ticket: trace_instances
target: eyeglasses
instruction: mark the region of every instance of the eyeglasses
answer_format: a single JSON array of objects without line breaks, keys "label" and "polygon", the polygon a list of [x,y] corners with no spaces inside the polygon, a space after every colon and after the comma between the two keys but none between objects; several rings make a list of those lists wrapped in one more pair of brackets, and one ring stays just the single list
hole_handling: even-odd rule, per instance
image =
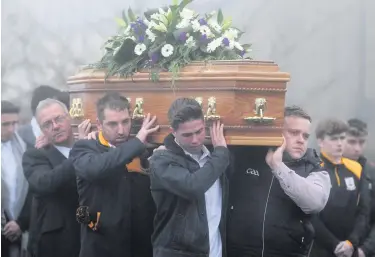
[{"label": "eyeglasses", "polygon": [[47,121],[42,124],[41,127],[44,130],[50,130],[52,129],[54,124],[59,125],[63,123],[66,119],[66,115],[62,116],[61,114],[60,116],[58,116],[53,119]]}]

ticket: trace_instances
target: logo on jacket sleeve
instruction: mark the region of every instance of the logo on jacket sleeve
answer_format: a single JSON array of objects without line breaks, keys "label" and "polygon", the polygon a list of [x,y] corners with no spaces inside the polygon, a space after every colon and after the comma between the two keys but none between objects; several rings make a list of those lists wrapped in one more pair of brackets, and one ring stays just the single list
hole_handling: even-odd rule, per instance
[{"label": "logo on jacket sleeve", "polygon": [[352,191],[356,190],[356,187],[355,182],[353,177],[346,177],[345,180],[346,187],[348,191]]},{"label": "logo on jacket sleeve", "polygon": [[249,168],[246,170],[246,174],[255,175],[255,176],[259,176],[259,171],[251,168]]}]

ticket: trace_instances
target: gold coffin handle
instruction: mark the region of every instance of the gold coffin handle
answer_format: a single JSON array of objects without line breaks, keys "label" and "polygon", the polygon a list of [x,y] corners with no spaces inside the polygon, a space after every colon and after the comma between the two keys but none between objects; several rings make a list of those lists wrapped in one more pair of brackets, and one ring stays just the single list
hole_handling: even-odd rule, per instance
[{"label": "gold coffin handle", "polygon": [[208,100],[207,111],[205,117],[205,118],[207,121],[211,121],[220,120],[221,116],[216,113],[216,97],[209,97]]},{"label": "gold coffin handle", "polygon": [[253,110],[256,115],[257,116],[253,116],[245,117],[244,120],[249,123],[254,124],[272,124],[276,118],[272,117],[268,117],[264,115],[267,108],[267,102],[266,98],[256,98],[254,104],[254,110]]},{"label": "gold coffin handle", "polygon": [[69,113],[72,119],[73,118],[83,118],[84,116],[83,106],[82,99],[80,98],[73,98],[71,104],[70,108]]},{"label": "gold coffin handle", "polygon": [[144,102],[143,98],[136,98],[135,102],[134,111],[133,109],[132,119],[136,120],[140,120],[144,119],[143,102]]}]

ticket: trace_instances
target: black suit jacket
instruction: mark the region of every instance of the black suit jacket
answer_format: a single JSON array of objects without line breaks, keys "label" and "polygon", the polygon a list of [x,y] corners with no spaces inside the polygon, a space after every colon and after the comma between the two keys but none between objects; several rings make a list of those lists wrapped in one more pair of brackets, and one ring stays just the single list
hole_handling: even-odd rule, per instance
[{"label": "black suit jacket", "polygon": [[30,192],[33,194],[36,213],[36,224],[30,232],[30,239],[32,246],[32,254],[38,257],[49,256],[60,257],[74,257],[79,255],[80,245],[80,227],[75,218],[75,213],[78,206],[78,198],[75,174],[71,161],[64,156],[53,146],[48,146],[43,149],[30,149],[26,151],[23,157],[23,167],[25,176],[29,183]]}]

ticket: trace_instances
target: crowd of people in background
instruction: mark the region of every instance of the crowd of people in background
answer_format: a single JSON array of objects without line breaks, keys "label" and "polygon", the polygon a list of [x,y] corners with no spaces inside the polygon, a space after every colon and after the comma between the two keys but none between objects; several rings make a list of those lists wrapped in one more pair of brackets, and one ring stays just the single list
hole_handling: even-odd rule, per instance
[{"label": "crowd of people in background", "polygon": [[[319,149],[307,148],[313,119],[299,106],[284,107],[283,145],[279,147],[247,146],[231,146],[226,143],[224,125],[218,121],[206,124],[200,104],[193,99],[181,98],[174,100],[168,112],[171,132],[160,146],[147,143],[148,136],[157,131],[156,117],[149,114],[144,118],[142,126],[135,136],[130,135],[132,123],[129,103],[126,97],[115,93],[108,93],[96,102],[97,122],[85,120],[78,126],[78,135],[74,134],[69,113],[69,94],[48,86],[39,86],[33,93],[31,102],[32,118],[29,124],[18,125],[20,108],[8,101],[1,101],[1,229],[1,255],[5,257],[236,257],[375,257],[375,165],[363,155],[369,131],[365,122],[356,118],[345,121],[333,117],[318,121],[314,135],[318,141]],[[208,134],[212,144],[204,145]]]}]

